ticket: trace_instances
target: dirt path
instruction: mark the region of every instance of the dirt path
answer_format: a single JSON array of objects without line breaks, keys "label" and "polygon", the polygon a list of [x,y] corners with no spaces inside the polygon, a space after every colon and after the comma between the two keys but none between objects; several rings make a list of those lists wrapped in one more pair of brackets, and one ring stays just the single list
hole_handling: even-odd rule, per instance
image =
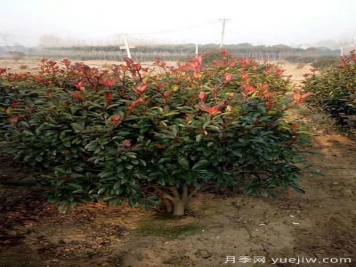
[{"label": "dirt path", "polygon": [[[100,203],[77,207],[64,214],[59,214],[54,206],[45,204],[38,190],[14,189],[8,186],[0,186],[0,221],[3,226],[8,226],[0,235],[0,267],[41,267],[49,266],[80,267],[103,266],[136,267],[166,267],[271,266],[289,267],[297,264],[280,262],[272,265],[271,259],[282,258],[310,257],[322,262],[323,258],[334,261],[352,257],[352,262],[318,264],[322,266],[352,267],[356,265],[356,142],[346,137],[336,134],[319,114],[308,114],[308,119],[316,130],[314,150],[319,153],[307,156],[312,165],[303,176],[302,187],[306,189],[306,194],[302,195],[292,192],[283,193],[279,199],[267,199],[244,196],[222,197],[211,194],[200,195],[194,199],[189,210],[189,216],[177,219],[138,209],[130,209],[126,207],[108,208]],[[5,161],[0,164],[0,179],[8,179],[17,169],[16,165],[12,170]],[[309,71],[307,66],[303,69],[288,68],[289,73]],[[299,266],[317,266],[317,264],[300,263]],[[312,175],[311,172],[321,173],[325,176]],[[246,263],[240,261],[244,255]],[[227,256],[231,256],[227,264]]]}]

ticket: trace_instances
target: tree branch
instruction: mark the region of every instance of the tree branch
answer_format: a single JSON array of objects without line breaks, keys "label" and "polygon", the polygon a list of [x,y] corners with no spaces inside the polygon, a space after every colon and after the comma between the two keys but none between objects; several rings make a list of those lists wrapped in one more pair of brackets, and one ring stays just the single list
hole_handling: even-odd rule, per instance
[{"label": "tree branch", "polygon": [[166,193],[164,193],[161,197],[165,199],[167,199],[173,202],[174,204],[177,200],[177,199]]},{"label": "tree branch", "polygon": [[158,187],[154,187],[154,188],[161,196],[161,198],[167,199],[173,202],[173,203],[176,202],[177,199],[174,197],[164,192],[164,190],[162,190],[162,189]]},{"label": "tree branch", "polygon": [[188,201],[190,201],[193,196],[197,193],[199,189],[195,188],[197,189],[195,189],[188,195],[187,200]]},{"label": "tree branch", "polygon": [[172,186],[168,188],[171,190],[171,191],[174,197],[175,198],[180,199],[180,195],[178,190],[176,186]]},{"label": "tree branch", "polygon": [[188,196],[188,189],[187,185],[184,185],[183,188],[182,200],[185,201],[187,200]]}]

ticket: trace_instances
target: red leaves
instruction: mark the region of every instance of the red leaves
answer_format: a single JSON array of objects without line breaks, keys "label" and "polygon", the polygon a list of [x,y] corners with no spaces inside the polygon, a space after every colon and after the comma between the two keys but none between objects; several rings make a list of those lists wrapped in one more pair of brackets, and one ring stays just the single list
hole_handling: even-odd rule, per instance
[{"label": "red leaves", "polygon": [[198,55],[197,57],[186,64],[184,65],[180,65],[179,68],[182,71],[192,71],[195,78],[200,79],[202,76],[201,69],[202,71],[202,55]]},{"label": "red leaves", "polygon": [[105,100],[107,105],[111,105],[112,103],[113,98],[113,94],[112,91],[107,91],[105,95]]},{"label": "red leaves", "polygon": [[250,81],[249,76],[247,72],[243,72],[241,76],[242,78],[243,83],[247,83],[245,84],[249,83],[249,79]]},{"label": "red leaves", "polygon": [[81,92],[77,92],[69,91],[69,94],[75,99],[81,102],[83,101],[83,99],[82,90]]},{"label": "red leaves", "polygon": [[129,68],[130,67],[132,66],[134,62],[131,58],[127,57],[125,57],[124,60]]},{"label": "red leaves", "polygon": [[19,106],[20,105],[16,102],[14,102],[9,105],[13,108],[18,108]]},{"label": "red leaves", "polygon": [[311,74],[315,74],[318,70],[317,68],[313,68],[309,70],[313,73]]},{"label": "red leaves", "polygon": [[199,64],[201,67],[203,59],[203,58],[201,54],[199,54],[198,56],[197,54],[196,60]]},{"label": "red leaves", "polygon": [[356,63],[356,50],[352,50],[351,52],[350,50],[350,56],[352,59],[355,65]]},{"label": "red leaves", "polygon": [[117,83],[117,81],[112,79],[105,79],[107,80],[103,80],[101,83],[106,87],[109,89],[112,89]]},{"label": "red leaves", "polygon": [[142,83],[138,85],[134,88],[133,89],[133,90],[136,94],[140,96],[144,93],[145,93],[148,88],[149,84],[147,83]]},{"label": "red leaves", "polygon": [[284,70],[279,68],[276,68],[275,73],[276,77],[278,77],[279,78],[280,76],[281,78],[284,72]]},{"label": "red leaves", "polygon": [[266,100],[270,100],[275,94],[274,92],[270,92],[268,91],[264,93],[264,97]]},{"label": "red leaves", "polygon": [[32,75],[31,77],[33,78],[40,83],[46,86],[46,87],[50,85],[51,83],[51,81],[49,81],[44,78],[43,78],[39,75]]},{"label": "red leaves", "polygon": [[282,76],[283,74],[285,70],[284,70],[280,68],[276,65],[266,64],[267,67],[265,71],[263,72],[267,75],[273,75],[277,78],[283,77]]},{"label": "red leaves", "polygon": [[215,60],[215,66],[219,68],[222,67],[226,66],[224,65],[226,64],[222,61],[217,60],[216,62]]},{"label": "red leaves", "polygon": [[274,92],[266,91],[263,94],[264,98],[266,102],[266,106],[268,110],[271,110],[275,105],[274,99],[272,98],[276,95],[275,94]]},{"label": "red leaves", "polygon": [[314,94],[310,92],[309,92],[302,94],[301,91],[298,90],[294,92],[293,98],[296,103],[299,104],[303,103],[305,99]]},{"label": "red leaves", "polygon": [[198,107],[199,109],[208,113],[209,113],[210,116],[214,116],[220,114],[221,112],[221,110],[223,106],[221,105],[217,105],[213,107],[211,107],[207,106],[204,102],[200,102],[198,105]]},{"label": "red leaves", "polygon": [[244,84],[242,86],[243,91],[242,92],[244,96],[246,96],[252,94],[256,91],[256,87],[254,85]]},{"label": "red leaves", "polygon": [[260,88],[263,92],[267,92],[268,88],[269,88],[269,84],[267,83],[263,83],[260,87]]},{"label": "red leaves", "polygon": [[225,75],[225,80],[227,83],[231,81],[233,77],[233,74],[227,73]]},{"label": "red leaves", "polygon": [[127,57],[123,59],[126,63],[126,66],[125,66],[121,64],[120,66],[124,72],[127,70],[129,70],[131,73],[132,77],[136,78],[138,76],[142,82],[142,78],[140,72],[141,70],[146,72],[149,70],[146,68],[142,68],[142,67],[140,63],[134,63],[134,61],[130,58]]},{"label": "red leaves", "polygon": [[239,59],[241,60],[239,61],[242,67],[242,68],[246,70],[247,69],[252,65],[253,61],[251,58],[241,58],[243,59]]},{"label": "red leaves", "polygon": [[201,68],[201,63],[197,60],[195,61],[191,61],[193,62],[188,63],[188,67],[189,69],[194,71],[195,72],[200,72]]},{"label": "red leaves", "polygon": [[143,103],[144,103],[144,100],[140,98],[136,100],[131,102],[132,103],[128,106],[128,110],[130,111],[133,111],[135,109]]},{"label": "red leaves", "polygon": [[36,80],[41,83],[45,82],[43,81],[45,80],[41,79],[43,78],[37,75],[33,75],[32,77]]},{"label": "red leaves", "polygon": [[341,60],[342,62],[340,67],[343,68],[347,68],[349,66],[350,62],[350,60],[348,56],[345,55],[341,57]]},{"label": "red leaves", "polygon": [[40,68],[42,70],[38,72],[41,74],[49,74],[54,75],[58,73],[59,71],[59,65],[58,67],[57,62],[49,60],[45,58],[42,58]]},{"label": "red leaves", "polygon": [[71,61],[68,59],[66,58],[62,60],[61,63],[63,63],[66,67],[67,69],[70,68]]},{"label": "red leaves", "polygon": [[6,74],[6,73],[8,69],[6,68],[0,68],[0,76],[4,74]]},{"label": "red leaves", "polygon": [[123,146],[128,148],[132,146],[132,144],[130,140],[125,139],[123,142]]},{"label": "red leaves", "polygon": [[156,65],[162,68],[166,68],[166,62],[163,62],[161,58],[157,57],[154,63],[154,65]]},{"label": "red leaves", "polygon": [[207,98],[207,93],[203,92],[200,92],[199,95],[199,99],[203,102],[205,102]]},{"label": "red leaves", "polygon": [[121,123],[122,120],[120,116],[115,114],[115,115],[112,116],[111,119],[113,125],[116,126]]},{"label": "red leaves", "polygon": [[226,50],[225,50],[221,51],[222,58],[223,57],[227,57],[228,53],[228,51]]},{"label": "red leaves", "polygon": [[85,87],[83,85],[84,81],[83,80],[81,81],[76,84],[75,83],[75,87],[81,91],[85,91]]}]

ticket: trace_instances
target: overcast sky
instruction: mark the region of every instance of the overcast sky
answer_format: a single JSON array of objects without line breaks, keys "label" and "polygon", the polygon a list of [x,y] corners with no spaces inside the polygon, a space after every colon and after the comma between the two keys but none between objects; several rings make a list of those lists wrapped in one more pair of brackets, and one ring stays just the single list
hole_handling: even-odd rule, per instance
[{"label": "overcast sky", "polygon": [[310,44],[321,40],[330,39],[338,40],[352,36],[356,31],[356,0],[208,0],[71,0],[0,0],[0,33],[10,33],[12,43],[17,42],[24,45],[38,45],[40,35],[53,34],[63,38],[110,41],[117,39],[120,34],[125,33],[134,38],[152,40],[163,40],[167,42],[178,42],[219,43],[221,35],[223,18],[229,19],[226,23],[224,44],[249,42],[255,44],[264,44],[268,45],[279,44]]}]

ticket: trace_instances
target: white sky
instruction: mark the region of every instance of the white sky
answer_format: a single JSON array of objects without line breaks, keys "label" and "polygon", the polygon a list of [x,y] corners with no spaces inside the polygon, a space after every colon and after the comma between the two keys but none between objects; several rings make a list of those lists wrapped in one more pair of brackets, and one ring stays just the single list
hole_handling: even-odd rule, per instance
[{"label": "white sky", "polygon": [[218,19],[227,18],[224,44],[249,42],[256,44],[308,44],[327,39],[339,40],[354,34],[356,30],[356,0],[217,0],[81,0],[0,0],[0,34],[5,32],[10,33],[12,42],[17,42],[24,45],[38,45],[40,35],[47,34],[52,34],[65,38],[70,37],[78,39],[109,41],[115,39],[121,33],[126,33],[133,37],[141,39],[206,43],[219,43],[222,29],[222,22]]}]

